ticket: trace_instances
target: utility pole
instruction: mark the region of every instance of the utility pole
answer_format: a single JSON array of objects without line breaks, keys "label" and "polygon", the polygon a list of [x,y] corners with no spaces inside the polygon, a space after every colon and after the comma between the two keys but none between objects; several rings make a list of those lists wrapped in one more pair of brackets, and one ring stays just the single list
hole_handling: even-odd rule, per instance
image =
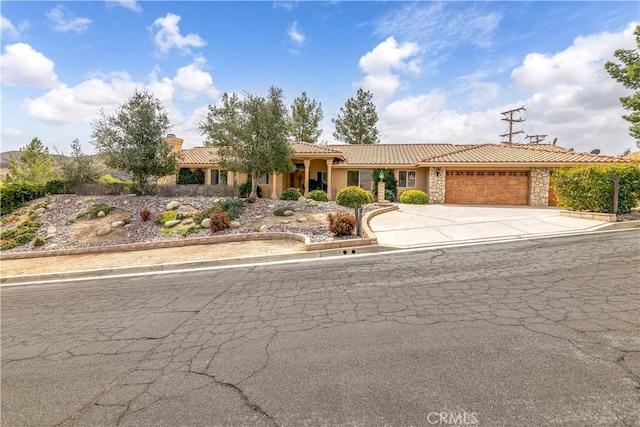
[{"label": "utility pole", "polygon": [[543,142],[547,135],[528,135],[524,138],[530,140],[529,143],[532,144],[537,144],[541,142]]},{"label": "utility pole", "polygon": [[508,141],[501,141],[511,144],[513,135],[523,133],[525,132],[522,130],[513,132],[513,123],[517,123],[526,121],[519,115],[518,118],[514,118],[514,113],[522,111],[526,111],[524,106],[519,108],[500,113],[504,116],[501,120],[509,122],[509,132],[499,136],[503,138],[508,136]]}]

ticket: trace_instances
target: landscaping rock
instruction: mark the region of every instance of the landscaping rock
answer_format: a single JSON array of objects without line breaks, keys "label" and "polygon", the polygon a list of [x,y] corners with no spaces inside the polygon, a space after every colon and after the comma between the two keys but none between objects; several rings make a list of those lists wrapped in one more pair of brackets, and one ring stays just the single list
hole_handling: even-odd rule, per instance
[{"label": "landscaping rock", "polygon": [[291,210],[287,210],[285,211],[284,211],[283,215],[286,216],[293,216],[294,212]]},{"label": "landscaping rock", "polygon": [[311,200],[308,204],[308,206],[312,207],[316,207],[318,206],[318,202],[314,200]]},{"label": "landscaping rock", "polygon": [[178,212],[176,215],[176,219],[182,220],[188,217],[186,212]]},{"label": "landscaping rock", "polygon": [[97,215],[98,218],[101,218],[107,215],[105,213],[104,211],[99,211]]},{"label": "landscaping rock", "polygon": [[68,205],[72,202],[71,201],[70,199],[66,199],[62,202],[66,205]]},{"label": "landscaping rock", "polygon": [[306,200],[304,196],[302,196],[298,198],[298,201],[304,201]]},{"label": "landscaping rock", "polygon": [[201,221],[200,226],[206,229],[209,229],[210,227],[211,222],[209,218],[206,218]]},{"label": "landscaping rock", "polygon": [[239,228],[241,227],[241,223],[237,221],[232,221],[230,224],[230,228],[235,229]]},{"label": "landscaping rock", "polygon": [[288,224],[291,222],[288,220],[283,220],[282,219],[281,224]]},{"label": "landscaping rock", "polygon": [[44,208],[39,208],[34,211],[34,213],[37,215],[41,215],[45,213],[46,209]]},{"label": "landscaping rock", "polygon": [[297,218],[297,221],[300,222],[306,222],[307,220],[307,218],[305,217],[301,217]]},{"label": "landscaping rock", "polygon": [[102,236],[107,235],[112,232],[112,227],[109,225],[105,225],[97,231],[96,235],[98,236]]},{"label": "landscaping rock", "polygon": [[265,223],[265,225],[261,225],[258,229],[259,232],[264,232],[268,231],[268,227]]},{"label": "landscaping rock", "polygon": [[54,226],[49,226],[47,229],[47,233],[44,239],[47,240],[49,240],[56,236],[57,231],[57,228]]},{"label": "landscaping rock", "polygon": [[181,222],[180,220],[172,220],[165,222],[164,225],[165,228],[170,228],[175,226]]},{"label": "landscaping rock", "polygon": [[51,203],[46,206],[47,211],[48,210],[54,210],[58,208],[58,205],[55,203]]},{"label": "landscaping rock", "polygon": [[114,228],[123,227],[125,225],[124,221],[116,221],[111,223],[111,227]]},{"label": "landscaping rock", "polygon": [[180,205],[180,203],[179,202],[174,200],[174,201],[169,202],[166,207],[166,210],[172,210],[177,209]]},{"label": "landscaping rock", "polygon": [[45,248],[48,250],[52,250],[57,248],[59,244],[53,243],[48,245]]}]

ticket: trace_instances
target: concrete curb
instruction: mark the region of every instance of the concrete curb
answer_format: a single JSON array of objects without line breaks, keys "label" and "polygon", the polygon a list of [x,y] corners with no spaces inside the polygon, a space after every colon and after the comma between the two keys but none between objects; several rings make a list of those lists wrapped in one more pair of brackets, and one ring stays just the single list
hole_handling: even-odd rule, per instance
[{"label": "concrete curb", "polygon": [[640,228],[640,220],[631,220],[633,221],[628,221],[609,223],[604,224],[594,227],[598,231],[622,230],[625,229]]}]

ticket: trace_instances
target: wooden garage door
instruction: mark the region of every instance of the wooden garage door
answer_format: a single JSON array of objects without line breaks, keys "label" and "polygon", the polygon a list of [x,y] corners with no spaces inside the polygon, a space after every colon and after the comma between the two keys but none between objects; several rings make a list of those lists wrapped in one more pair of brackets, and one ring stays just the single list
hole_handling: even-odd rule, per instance
[{"label": "wooden garage door", "polygon": [[529,171],[510,171],[506,170],[484,171],[446,170],[445,203],[458,204],[516,205],[528,205],[529,187]]}]

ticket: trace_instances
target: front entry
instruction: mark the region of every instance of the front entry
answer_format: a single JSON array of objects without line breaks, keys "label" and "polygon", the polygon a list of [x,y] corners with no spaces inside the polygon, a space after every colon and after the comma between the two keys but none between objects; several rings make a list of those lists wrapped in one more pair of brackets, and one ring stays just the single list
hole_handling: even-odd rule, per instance
[{"label": "front entry", "polygon": [[456,204],[506,205],[529,205],[529,171],[494,170],[486,171],[447,170],[445,181],[445,203]]}]

